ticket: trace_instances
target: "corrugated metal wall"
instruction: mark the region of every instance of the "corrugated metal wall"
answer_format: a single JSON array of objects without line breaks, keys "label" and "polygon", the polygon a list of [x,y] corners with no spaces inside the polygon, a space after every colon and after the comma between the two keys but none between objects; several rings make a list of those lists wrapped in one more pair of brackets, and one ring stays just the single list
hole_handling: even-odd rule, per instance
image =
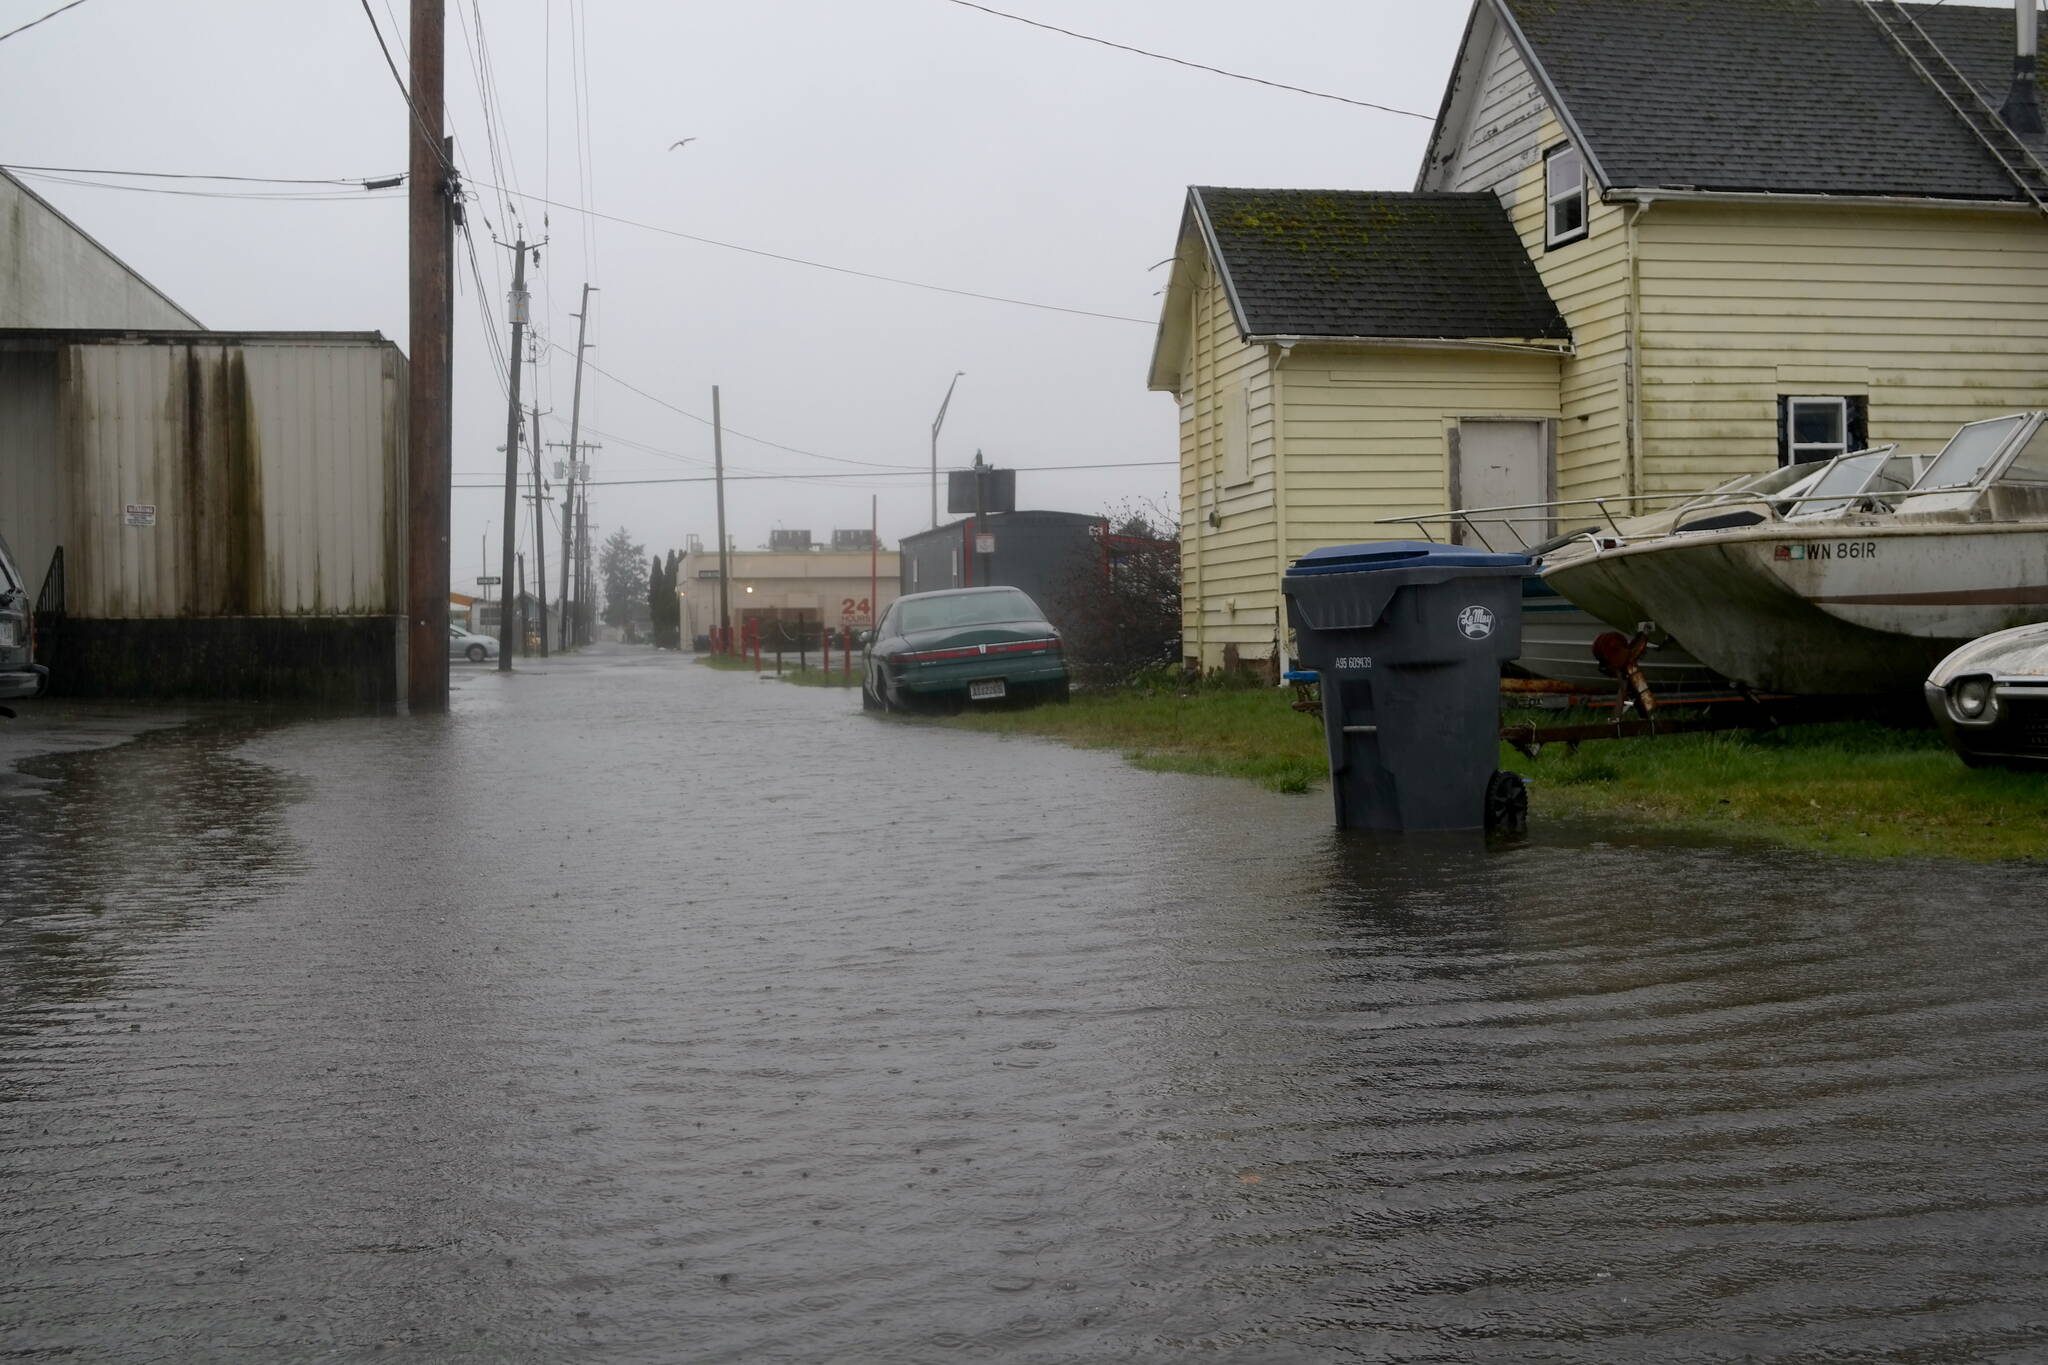
[{"label": "corrugated metal wall", "polygon": [[[69,614],[97,620],[203,616],[358,616],[403,613],[404,362],[393,344],[369,338],[206,338],[171,340],[158,336],[142,340],[56,341],[39,353],[32,341],[0,340],[0,480],[0,527],[19,552],[24,573],[38,579],[49,552],[38,536],[66,546]],[[129,506],[155,507],[154,525],[130,525]],[[36,412],[54,409],[54,433],[38,434]],[[55,473],[52,490],[35,481],[45,466]],[[38,406],[37,387],[55,394]]]}]

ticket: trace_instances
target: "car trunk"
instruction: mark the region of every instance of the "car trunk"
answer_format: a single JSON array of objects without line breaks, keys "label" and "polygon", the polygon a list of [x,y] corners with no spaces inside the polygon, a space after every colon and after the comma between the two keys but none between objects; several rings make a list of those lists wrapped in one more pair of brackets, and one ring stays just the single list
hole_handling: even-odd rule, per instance
[{"label": "car trunk", "polygon": [[[1053,629],[1043,621],[1019,621],[960,627],[950,627],[912,633],[904,636],[910,654],[933,652],[970,651],[979,653],[982,646],[1010,645],[1044,641],[1048,649],[1054,637]],[[1004,651],[1008,653],[1037,651]]]}]

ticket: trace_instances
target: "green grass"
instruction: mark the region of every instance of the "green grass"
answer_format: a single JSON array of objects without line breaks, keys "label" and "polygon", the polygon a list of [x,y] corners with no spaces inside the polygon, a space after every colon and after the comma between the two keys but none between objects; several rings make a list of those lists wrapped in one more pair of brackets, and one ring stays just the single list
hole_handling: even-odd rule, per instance
[{"label": "green grass", "polygon": [[1574,752],[1561,745],[1546,746],[1534,761],[1505,748],[1502,762],[1532,779],[1532,807],[1539,812],[1591,815],[1760,839],[1782,845],[1868,857],[1942,856],[1984,861],[2048,857],[2048,774],[1967,769],[1930,730],[1897,730],[1865,721],[1789,727],[1761,734],[1741,731],[1587,743]]},{"label": "green grass", "polygon": [[[1862,857],[1936,856],[1985,861],[2048,857],[2048,774],[1966,769],[1931,730],[1894,730],[1868,721],[1790,727],[1770,733],[1724,732],[1546,746],[1533,761],[1503,745],[1500,764],[1531,779],[1533,817],[1578,816],[1701,832]],[[1085,747],[1114,749],[1146,769],[1248,778],[1276,791],[1307,792],[1324,786],[1325,758],[1319,718],[1291,710],[1292,691],[1199,689],[1076,695],[1069,706],[966,713],[940,723],[991,733],[1047,736]],[[1590,719],[1549,711],[1537,724],[1569,724]]]},{"label": "green grass", "polygon": [[1128,761],[1150,770],[1248,778],[1276,791],[1307,792],[1324,780],[1326,761],[1319,719],[1289,710],[1290,692],[1201,689],[1186,696],[1172,691],[1074,695],[1070,703],[1023,710],[976,711],[949,718],[943,723],[984,732],[1053,736],[1081,747],[1120,749]]},{"label": "green grass", "polygon": [[[857,688],[862,680],[857,667],[849,676],[840,665],[835,651],[835,665],[828,675],[814,663],[807,669],[799,669],[795,656],[785,655],[779,680],[803,686]],[[696,660],[698,664],[725,671],[754,672],[754,664],[751,656],[743,659],[730,656],[700,655]],[[777,676],[773,655],[763,655],[761,674],[765,677]]]}]

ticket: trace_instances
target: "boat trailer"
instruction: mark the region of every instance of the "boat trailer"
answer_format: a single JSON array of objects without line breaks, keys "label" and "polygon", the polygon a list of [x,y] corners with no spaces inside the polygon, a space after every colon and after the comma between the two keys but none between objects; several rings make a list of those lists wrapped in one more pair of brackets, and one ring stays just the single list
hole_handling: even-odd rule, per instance
[{"label": "boat trailer", "polygon": [[[1698,714],[1659,715],[1659,703],[1638,666],[1649,640],[1643,632],[1631,637],[1608,631],[1595,639],[1592,649],[1602,671],[1617,680],[1613,693],[1585,684],[1542,679],[1502,678],[1500,686],[1504,700],[1540,697],[1583,698],[1588,706],[1613,708],[1613,720],[1561,725],[1514,724],[1501,726],[1500,739],[1533,760],[1547,743],[1563,743],[1571,747],[1590,740],[1638,738],[1669,734],[1745,730],[1761,733],[1795,721],[1835,718],[1827,715],[1793,715],[1830,699],[1759,695],[1746,688],[1720,696],[1692,697],[1665,704]],[[1282,678],[1296,689],[1292,709],[1321,717],[1320,676],[1313,670],[1289,670]]]}]

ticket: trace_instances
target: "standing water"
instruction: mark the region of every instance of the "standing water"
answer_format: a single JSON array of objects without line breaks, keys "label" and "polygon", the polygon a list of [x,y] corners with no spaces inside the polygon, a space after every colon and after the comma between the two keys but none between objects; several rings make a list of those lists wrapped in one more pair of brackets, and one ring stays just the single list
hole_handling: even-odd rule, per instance
[{"label": "standing water", "polygon": [[200,720],[115,747],[32,759],[0,798],[1,1341],[9,1359],[556,1361],[2023,1361],[2047,1356],[2048,936],[2038,869],[1859,863],[1543,823],[1520,845],[1342,835],[1325,828],[1326,800],[1130,769],[1113,756],[861,716],[852,694],[780,686],[656,656],[615,654],[460,676],[453,715],[421,720]]}]

